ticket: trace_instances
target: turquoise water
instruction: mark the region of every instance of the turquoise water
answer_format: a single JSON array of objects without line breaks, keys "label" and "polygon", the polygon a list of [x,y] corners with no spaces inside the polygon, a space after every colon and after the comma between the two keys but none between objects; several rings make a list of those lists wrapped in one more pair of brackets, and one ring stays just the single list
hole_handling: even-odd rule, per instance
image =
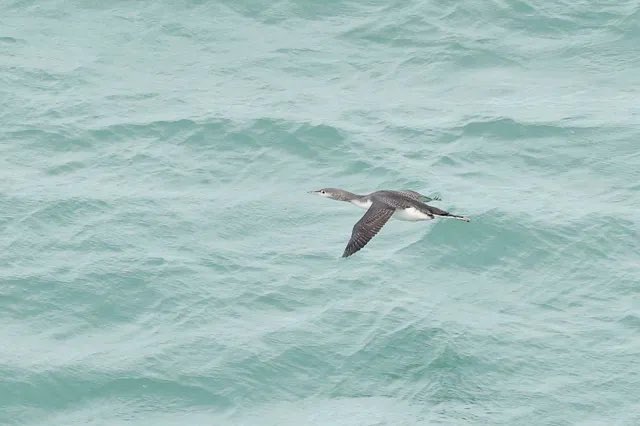
[{"label": "turquoise water", "polygon": [[[640,6],[637,1],[361,1],[79,2],[0,1],[0,425],[384,425],[471,424],[556,425],[640,425]],[[435,206],[472,217],[472,221],[390,222],[364,249],[346,260],[339,257],[362,210],[306,193],[328,185],[363,193],[379,189],[411,189],[443,197]]]}]

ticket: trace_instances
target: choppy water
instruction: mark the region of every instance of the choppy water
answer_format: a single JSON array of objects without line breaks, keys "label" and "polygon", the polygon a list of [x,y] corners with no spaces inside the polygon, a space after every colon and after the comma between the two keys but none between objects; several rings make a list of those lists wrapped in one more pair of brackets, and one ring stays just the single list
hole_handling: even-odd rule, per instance
[{"label": "choppy water", "polygon": [[[186,425],[640,424],[640,4],[636,1],[365,1],[118,2],[0,1],[0,425]],[[306,191],[332,185],[363,193],[382,188],[409,188],[444,198],[437,206],[471,216],[474,221],[392,222],[364,249],[349,259],[339,259],[360,209],[307,195]]]}]

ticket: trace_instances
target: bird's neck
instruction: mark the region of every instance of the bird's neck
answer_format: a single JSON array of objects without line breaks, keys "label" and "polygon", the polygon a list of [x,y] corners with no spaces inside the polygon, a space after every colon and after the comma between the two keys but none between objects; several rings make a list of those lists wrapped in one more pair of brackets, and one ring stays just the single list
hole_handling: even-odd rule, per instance
[{"label": "bird's neck", "polygon": [[372,202],[367,196],[355,195],[354,193],[354,197],[348,200],[347,201],[356,206],[364,209],[368,209],[371,206]]}]

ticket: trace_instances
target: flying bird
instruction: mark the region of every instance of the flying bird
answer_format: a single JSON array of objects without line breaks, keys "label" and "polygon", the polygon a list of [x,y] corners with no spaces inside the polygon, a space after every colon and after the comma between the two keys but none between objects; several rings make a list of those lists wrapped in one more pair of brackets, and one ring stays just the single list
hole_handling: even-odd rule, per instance
[{"label": "flying bird", "polygon": [[309,192],[331,199],[348,202],[356,206],[367,210],[360,220],[354,225],[351,236],[342,256],[347,257],[352,255],[364,247],[381,229],[390,218],[407,221],[415,221],[430,220],[437,217],[451,218],[467,222],[471,220],[464,216],[456,215],[426,204],[426,202],[440,199],[436,197],[431,198],[411,190],[384,190],[376,191],[366,195],[359,195],[337,188],[325,188]]}]

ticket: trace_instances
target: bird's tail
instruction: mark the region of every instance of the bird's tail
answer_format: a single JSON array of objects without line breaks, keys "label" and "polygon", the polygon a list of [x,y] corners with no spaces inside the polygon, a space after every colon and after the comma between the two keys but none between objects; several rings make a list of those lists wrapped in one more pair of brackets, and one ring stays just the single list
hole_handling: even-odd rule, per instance
[{"label": "bird's tail", "polygon": [[434,216],[449,218],[463,221],[468,222],[470,222],[470,218],[469,218],[465,216],[456,215],[448,213],[443,215],[439,214],[434,214]]},{"label": "bird's tail", "polygon": [[428,208],[428,212],[434,216],[454,219],[461,220],[466,222],[470,222],[470,220],[467,216],[456,215],[435,207],[431,206],[424,204]]}]

